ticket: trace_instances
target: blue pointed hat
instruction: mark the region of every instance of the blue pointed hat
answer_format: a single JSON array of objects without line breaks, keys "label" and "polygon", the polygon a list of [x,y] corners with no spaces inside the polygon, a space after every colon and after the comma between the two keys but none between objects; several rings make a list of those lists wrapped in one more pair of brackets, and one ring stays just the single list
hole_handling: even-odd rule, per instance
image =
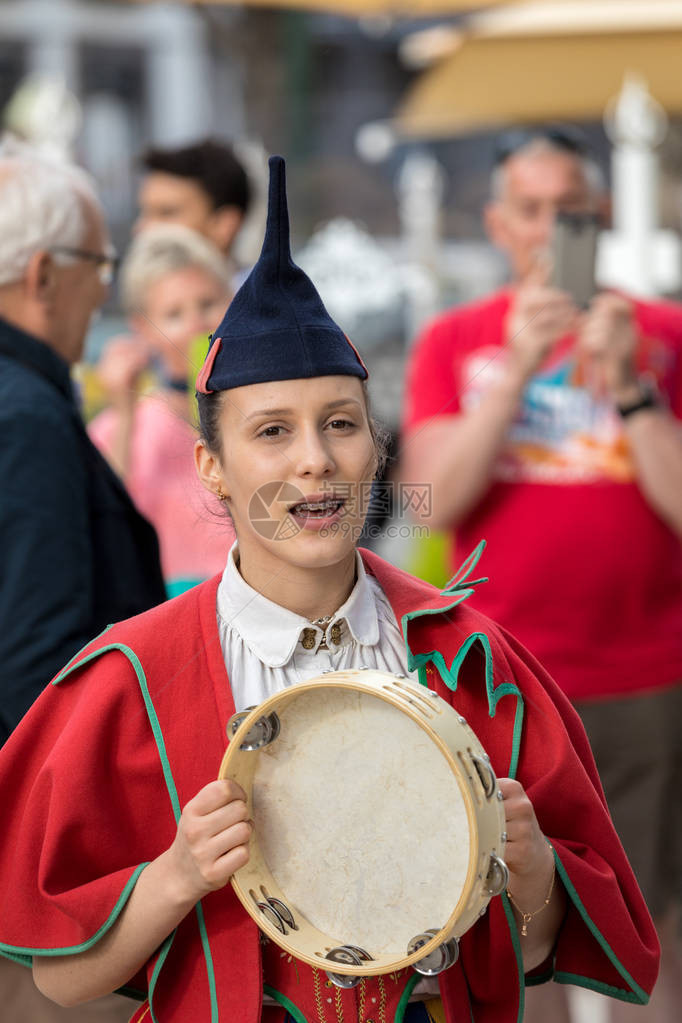
[{"label": "blue pointed hat", "polygon": [[269,161],[270,174],[267,225],[261,254],[250,274],[230,304],[220,325],[212,336],[206,360],[197,378],[196,391],[208,393],[261,382],[334,375],[350,375],[367,379],[367,370],[356,350],[339,326],[332,320],[311,280],[291,259],[284,159],[274,155]]}]

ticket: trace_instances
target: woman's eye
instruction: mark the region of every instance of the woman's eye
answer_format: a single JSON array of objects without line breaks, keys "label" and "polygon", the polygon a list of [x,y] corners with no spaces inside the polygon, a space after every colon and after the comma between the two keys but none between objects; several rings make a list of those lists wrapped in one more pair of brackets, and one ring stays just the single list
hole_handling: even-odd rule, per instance
[{"label": "woman's eye", "polygon": [[283,428],[279,426],[268,426],[259,432],[258,436],[271,437],[275,437],[279,436]]},{"label": "woman's eye", "polygon": [[351,421],[346,419],[336,419],[327,424],[336,430],[340,430],[352,428],[355,424]]}]

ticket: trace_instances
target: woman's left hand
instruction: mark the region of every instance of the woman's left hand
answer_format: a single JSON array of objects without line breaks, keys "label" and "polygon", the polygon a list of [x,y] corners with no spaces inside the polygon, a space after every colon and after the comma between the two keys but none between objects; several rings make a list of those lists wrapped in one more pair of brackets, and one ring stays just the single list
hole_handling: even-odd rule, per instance
[{"label": "woman's left hand", "polygon": [[504,802],[504,815],[506,824],[507,840],[504,852],[504,859],[509,870],[509,883],[507,888],[513,900],[514,912],[520,924],[523,912],[536,916],[538,910],[545,908],[545,899],[551,898],[543,914],[528,929],[534,940],[525,941],[525,952],[531,950],[527,945],[535,945],[537,940],[540,949],[549,949],[553,943],[565,905],[565,899],[562,886],[554,879],[554,855],[551,847],[542,832],[531,801],[522,785],[509,777],[497,780]]},{"label": "woman's left hand", "polygon": [[533,806],[522,785],[514,779],[504,778],[497,781],[503,796],[507,838],[505,850],[505,861],[512,877],[509,888],[516,895],[516,887],[523,886],[530,880],[538,877],[549,885],[553,868],[553,857],[551,849],[540,828]]},{"label": "woman's left hand", "polygon": [[504,856],[510,874],[508,888],[517,925],[522,927],[521,945],[524,967],[527,972],[543,963],[554,947],[566,907],[566,896],[563,886],[555,873],[553,850],[540,828],[533,806],[522,785],[516,780],[505,778],[497,780],[503,796],[507,837]]}]

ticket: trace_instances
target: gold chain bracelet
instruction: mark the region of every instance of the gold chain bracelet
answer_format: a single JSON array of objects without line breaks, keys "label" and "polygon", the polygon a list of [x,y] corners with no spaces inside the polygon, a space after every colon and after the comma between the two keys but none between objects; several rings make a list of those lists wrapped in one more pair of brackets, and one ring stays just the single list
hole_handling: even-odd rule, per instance
[{"label": "gold chain bracelet", "polygon": [[529,913],[522,910],[515,901],[509,889],[508,888],[506,893],[509,899],[512,904],[520,914],[522,919],[521,937],[527,937],[528,933],[527,926],[530,921],[540,913],[549,905],[553,891],[556,875],[556,865],[553,858],[553,868],[551,881],[547,895],[542,906],[534,912]]}]

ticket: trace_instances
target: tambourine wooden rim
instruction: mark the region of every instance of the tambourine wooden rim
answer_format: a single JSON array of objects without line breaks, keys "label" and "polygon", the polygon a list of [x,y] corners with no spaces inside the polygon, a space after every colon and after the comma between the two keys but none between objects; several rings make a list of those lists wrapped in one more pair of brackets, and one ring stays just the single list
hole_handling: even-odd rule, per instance
[{"label": "tambourine wooden rim", "polygon": [[[240,748],[246,737],[258,722],[294,699],[324,687],[360,692],[384,701],[405,714],[425,732],[443,756],[456,780],[464,802],[469,830],[469,861],[460,897],[444,925],[416,950],[399,958],[378,954],[371,960],[350,964],[329,960],[326,955],[334,944],[329,935],[318,929],[301,914],[306,936],[295,942],[287,941],[287,936],[265,916],[258,904],[269,898],[288,903],[288,898],[272,875],[259,849],[257,820],[250,844],[251,860],[231,877],[231,883],[244,908],[266,935],[288,953],[314,967],[333,970],[335,974],[353,976],[372,976],[403,969],[421,961],[450,939],[460,937],[485,911],[490,898],[501,890],[499,882],[495,891],[487,887],[488,872],[503,854],[506,835],[501,795],[488,758],[474,732],[454,709],[434,692],[406,678],[371,669],[361,669],[328,673],[280,691],[252,710],[234,716],[230,722],[241,721],[222,760],[218,777],[236,780],[246,790],[248,812],[253,819],[252,784],[259,756],[258,751]],[[483,830],[486,844],[481,845],[480,835]]]}]

